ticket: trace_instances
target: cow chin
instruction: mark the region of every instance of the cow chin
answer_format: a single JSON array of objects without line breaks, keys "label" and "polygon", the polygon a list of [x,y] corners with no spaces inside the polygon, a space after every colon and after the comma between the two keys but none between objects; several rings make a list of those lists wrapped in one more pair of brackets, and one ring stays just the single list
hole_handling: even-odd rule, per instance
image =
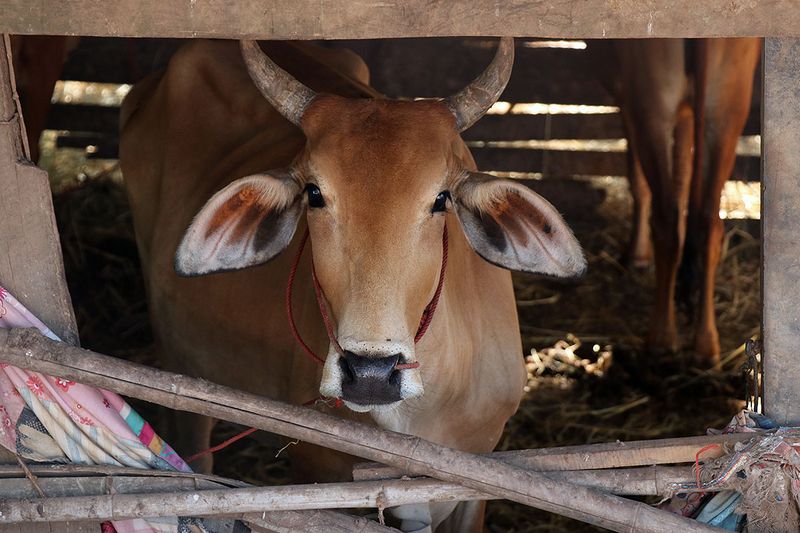
[{"label": "cow chin", "polygon": [[[324,366],[320,388],[320,392],[324,397],[341,398],[346,406],[356,412],[375,412],[394,409],[405,400],[417,397],[423,394],[423,386],[420,373],[418,368],[398,370],[393,368],[396,363],[409,363],[414,361],[413,357],[395,355],[402,353],[409,353],[407,347],[398,345],[380,347],[380,351],[374,349],[364,350],[364,342],[357,347],[342,343],[346,356],[342,356],[331,348]],[[377,355],[387,353],[396,354],[391,356]],[[367,354],[371,355],[357,355],[356,353]]]}]

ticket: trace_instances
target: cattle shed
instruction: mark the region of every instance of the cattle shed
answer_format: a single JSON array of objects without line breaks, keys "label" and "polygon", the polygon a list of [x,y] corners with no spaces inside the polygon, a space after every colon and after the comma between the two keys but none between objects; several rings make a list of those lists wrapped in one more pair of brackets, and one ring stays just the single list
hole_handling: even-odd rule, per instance
[{"label": "cattle shed", "polygon": [[[11,61],[8,35],[65,35],[108,39],[101,45],[129,51],[124,37],[143,41],[133,54],[150,54],[147,42],[195,38],[345,41],[367,59],[380,51],[380,38],[465,38],[477,57],[489,59],[494,36],[509,36],[539,39],[686,38],[764,36],[760,90],[744,134],[761,132],[760,157],[739,157],[733,176],[743,179],[761,176],[762,372],[763,413],[783,426],[800,426],[800,377],[796,349],[800,239],[796,222],[800,217],[800,6],[789,0],[710,0],[706,2],[614,0],[479,2],[456,0],[445,2],[239,1],[151,0],[107,2],[80,0],[54,7],[45,2],[10,1],[0,13],[0,130],[0,203],[0,282],[65,342],[59,345],[24,330],[0,330],[0,359],[20,367],[70,379],[176,409],[200,413],[356,455],[377,463],[360,464],[351,483],[262,488],[219,477],[94,466],[0,465],[0,522],[4,531],[95,531],[104,520],[174,515],[241,519],[256,531],[390,531],[376,522],[330,509],[384,507],[417,502],[503,498],[617,531],[714,531],[710,527],[621,496],[665,495],[668,484],[694,484],[694,475],[685,464],[722,455],[723,447],[750,441],[748,433],[502,452],[482,456],[451,450],[423,440],[347,422],[309,410],[124,361],[78,348],[78,331],[65,276],[47,173],[31,164]],[[621,175],[625,153],[619,149],[587,155],[522,154],[513,143],[536,132],[540,139],[595,139],[597,127],[605,138],[621,136],[619,123],[601,117],[589,125],[574,117],[555,122],[536,114],[516,119],[500,114],[488,116],[465,135],[481,167],[511,173]],[[65,135],[57,142],[116,156],[116,114],[96,106],[78,115],[69,106],[55,105],[49,128],[64,131],[79,122],[85,135]],[[575,104],[611,105],[602,91],[583,87]],[[523,63],[527,76],[559,70],[561,56],[553,55],[536,67]],[[521,104],[532,97],[511,83],[506,99]],[[105,77],[101,70],[90,81],[130,82],[135,75]],[[391,90],[391,72],[376,71],[372,75]],[[489,145],[483,140],[499,131],[509,136]],[[446,78],[447,62],[433,63],[433,70]],[[549,89],[569,96],[568,80]],[[405,89],[427,97],[426,86]]]}]

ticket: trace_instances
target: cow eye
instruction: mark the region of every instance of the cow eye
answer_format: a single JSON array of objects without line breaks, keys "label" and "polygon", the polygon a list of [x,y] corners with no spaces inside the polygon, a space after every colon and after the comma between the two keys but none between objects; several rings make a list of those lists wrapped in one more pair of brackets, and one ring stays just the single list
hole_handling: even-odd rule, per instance
[{"label": "cow eye", "polygon": [[305,188],[308,200],[308,204],[310,208],[320,208],[325,206],[325,202],[321,191],[317,185],[310,183]]},{"label": "cow eye", "polygon": [[431,210],[432,213],[441,212],[446,211],[447,204],[447,200],[450,199],[450,195],[449,191],[441,191],[437,196]]}]

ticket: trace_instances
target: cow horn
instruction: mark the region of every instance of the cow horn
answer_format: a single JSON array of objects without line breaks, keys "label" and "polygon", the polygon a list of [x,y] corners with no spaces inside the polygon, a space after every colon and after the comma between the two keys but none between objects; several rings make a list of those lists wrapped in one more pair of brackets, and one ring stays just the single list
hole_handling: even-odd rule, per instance
[{"label": "cow horn", "polygon": [[494,57],[492,61],[485,71],[458,93],[447,98],[445,103],[455,117],[458,131],[463,131],[471,126],[486,113],[491,106],[495,103],[505,88],[511,74],[514,57],[514,39],[510,37],[502,37]]},{"label": "cow horn", "polygon": [[240,44],[243,57],[250,76],[259,90],[266,99],[278,112],[295,125],[299,126],[304,113],[309,104],[315,99],[316,93],[298,81],[272,61],[260,48],[256,41],[248,40],[242,40]]}]

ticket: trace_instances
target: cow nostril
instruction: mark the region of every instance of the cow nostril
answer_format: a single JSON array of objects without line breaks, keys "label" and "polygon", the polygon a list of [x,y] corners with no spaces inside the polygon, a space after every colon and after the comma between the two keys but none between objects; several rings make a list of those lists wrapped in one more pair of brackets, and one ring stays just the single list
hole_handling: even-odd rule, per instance
[{"label": "cow nostril", "polygon": [[365,378],[382,379],[380,378],[389,379],[395,371],[400,359],[400,354],[396,354],[391,356],[367,356],[354,354],[353,352],[345,351],[343,356],[340,360],[343,369],[348,376],[353,379]]}]

